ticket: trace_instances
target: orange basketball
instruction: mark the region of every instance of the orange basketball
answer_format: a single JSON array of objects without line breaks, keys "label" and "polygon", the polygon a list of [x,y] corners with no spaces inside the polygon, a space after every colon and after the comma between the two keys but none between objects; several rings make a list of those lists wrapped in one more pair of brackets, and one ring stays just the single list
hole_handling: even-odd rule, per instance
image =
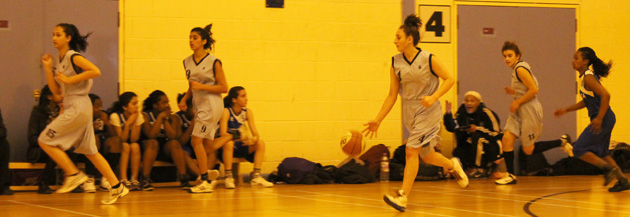
[{"label": "orange basketball", "polygon": [[365,146],[365,140],[363,139],[363,135],[359,132],[355,130],[350,130],[346,132],[346,133],[341,139],[340,145],[343,152],[348,155],[351,156],[356,156],[360,155],[363,151]]}]

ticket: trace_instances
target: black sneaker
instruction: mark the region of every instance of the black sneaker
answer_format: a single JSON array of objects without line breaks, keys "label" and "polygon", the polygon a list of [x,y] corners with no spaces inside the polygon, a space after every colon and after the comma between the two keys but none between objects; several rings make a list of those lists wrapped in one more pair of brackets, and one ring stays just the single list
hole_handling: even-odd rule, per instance
[{"label": "black sneaker", "polygon": [[619,169],[616,167],[604,172],[604,177],[605,179],[604,186],[610,185],[608,184],[615,178],[617,174]]},{"label": "black sneaker", "polygon": [[627,190],[630,190],[630,183],[627,182],[623,183],[619,181],[618,181],[615,185],[607,190],[610,192],[619,192]]},{"label": "black sneaker", "polygon": [[191,188],[193,186],[189,184],[188,177],[186,174],[180,174],[178,178],[180,182],[180,186],[182,190],[187,190]]},{"label": "black sneaker", "polygon": [[154,188],[151,183],[153,182],[150,180],[143,180],[141,185],[141,189],[144,191],[153,191],[154,189]]},{"label": "black sneaker", "polygon": [[7,186],[5,186],[5,189],[0,189],[0,195],[13,195],[14,193],[14,191]]},{"label": "black sneaker", "polygon": [[48,185],[44,184],[40,184],[38,188],[38,189],[37,193],[40,194],[52,194],[53,192]]}]

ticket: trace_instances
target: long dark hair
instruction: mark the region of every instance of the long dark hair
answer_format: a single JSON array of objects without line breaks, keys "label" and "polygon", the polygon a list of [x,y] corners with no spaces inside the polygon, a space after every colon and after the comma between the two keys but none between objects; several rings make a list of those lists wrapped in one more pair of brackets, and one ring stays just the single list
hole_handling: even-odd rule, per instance
[{"label": "long dark hair", "polygon": [[518,46],[515,42],[505,41],[501,51],[512,50],[516,53],[514,54],[522,57],[521,51],[520,50]]},{"label": "long dark hair", "polygon": [[143,111],[152,111],[153,109],[153,104],[158,103],[160,99],[161,96],[166,96],[166,95],[163,91],[159,90],[155,90],[144,100],[143,105]]},{"label": "long dark hair", "polygon": [[118,96],[118,101],[114,102],[113,106],[109,109],[109,113],[113,113],[115,112],[117,113],[125,111],[123,107],[128,105],[133,98],[138,96],[133,92],[125,92]]},{"label": "long dark hair", "polygon": [[38,103],[37,108],[40,112],[45,113],[48,108],[48,104],[49,105],[51,101],[48,97],[53,95],[48,85],[45,85],[41,90],[39,99]]},{"label": "long dark hair", "polygon": [[101,99],[98,95],[90,93],[89,95],[88,93],[88,95],[90,99],[92,104],[94,104],[94,103],[97,99]]},{"label": "long dark hair", "polygon": [[212,38],[212,34],[211,30],[212,24],[210,24],[206,26],[204,27],[206,28],[196,27],[191,30],[191,32],[195,32],[199,34],[201,37],[203,41],[203,39],[207,40],[206,44],[204,44],[204,48],[212,50],[212,45],[217,41]]},{"label": "long dark hair", "polygon": [[234,106],[234,104],[232,100],[238,97],[240,91],[245,89],[241,86],[234,86],[229,90],[228,94],[224,99],[224,107],[226,108],[230,108]]},{"label": "long dark hair", "polygon": [[405,18],[404,24],[399,27],[399,29],[403,29],[403,32],[404,30],[406,36],[412,36],[414,45],[415,46],[419,43],[420,39],[419,31],[422,24],[420,18],[415,15],[416,14],[411,14]]},{"label": "long dark hair", "polygon": [[598,57],[593,49],[589,47],[583,47],[578,49],[581,53],[583,59],[587,59],[589,63],[588,62],[588,66],[592,65],[594,73],[600,77],[606,77],[608,76],[610,72],[610,68],[612,67],[612,60],[607,63],[606,63]]},{"label": "long dark hair", "polygon": [[92,33],[88,33],[87,35],[83,35],[85,36],[80,35],[79,31],[75,25],[66,23],[61,23],[56,26],[62,27],[66,36],[70,36],[71,38],[69,45],[70,49],[74,50],[78,52],[81,52],[86,50],[88,44],[87,39],[91,34]]}]

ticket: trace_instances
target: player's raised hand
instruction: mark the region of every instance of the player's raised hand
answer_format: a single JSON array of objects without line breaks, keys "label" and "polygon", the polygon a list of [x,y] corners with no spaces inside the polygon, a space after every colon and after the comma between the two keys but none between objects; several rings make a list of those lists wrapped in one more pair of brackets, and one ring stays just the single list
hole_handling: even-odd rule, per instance
[{"label": "player's raised hand", "polygon": [[47,53],[42,56],[42,64],[46,67],[52,67],[53,60],[52,55],[51,55]]},{"label": "player's raised hand", "polygon": [[381,123],[374,120],[373,120],[363,125],[366,126],[368,126],[361,132],[365,134],[366,139],[367,137],[372,138],[372,137],[376,138],[377,136],[377,131]]}]

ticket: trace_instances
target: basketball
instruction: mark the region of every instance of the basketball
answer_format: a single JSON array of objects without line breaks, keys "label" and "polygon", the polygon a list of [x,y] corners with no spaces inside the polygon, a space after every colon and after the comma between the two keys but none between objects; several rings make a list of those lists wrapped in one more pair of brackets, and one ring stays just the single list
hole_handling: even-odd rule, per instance
[{"label": "basketball", "polygon": [[363,135],[359,132],[355,130],[350,130],[346,132],[346,133],[341,139],[340,145],[343,152],[348,155],[351,156],[356,156],[360,155],[363,151],[365,146],[365,140],[363,139]]}]

